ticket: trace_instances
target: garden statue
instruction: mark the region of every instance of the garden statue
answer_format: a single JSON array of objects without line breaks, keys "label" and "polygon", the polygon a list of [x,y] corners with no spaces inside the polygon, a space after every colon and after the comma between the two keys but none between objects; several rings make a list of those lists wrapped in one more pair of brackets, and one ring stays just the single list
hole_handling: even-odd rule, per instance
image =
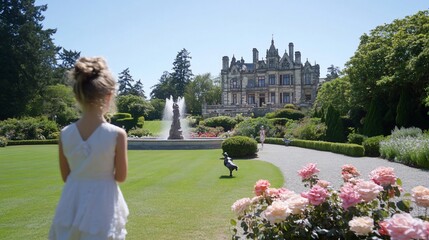
[{"label": "garden statue", "polygon": [[173,118],[170,130],[168,139],[184,139],[182,133],[180,122],[180,118],[179,107],[177,103],[173,103]]},{"label": "garden statue", "polygon": [[238,166],[234,164],[232,158],[229,157],[227,153],[228,152],[225,152],[223,153],[224,157],[224,165],[229,169],[230,173],[230,177],[232,177],[232,172],[235,168],[236,171],[238,171]]}]

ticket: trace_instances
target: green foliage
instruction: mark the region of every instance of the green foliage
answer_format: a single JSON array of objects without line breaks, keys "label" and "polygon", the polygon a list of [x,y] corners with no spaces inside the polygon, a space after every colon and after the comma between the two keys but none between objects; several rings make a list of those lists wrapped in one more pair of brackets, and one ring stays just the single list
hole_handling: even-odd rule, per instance
[{"label": "green foliage", "polygon": [[348,139],[348,143],[356,144],[361,145],[362,145],[362,144],[367,138],[367,136],[360,134],[354,133],[350,133],[347,138]]},{"label": "green foliage", "polygon": [[409,128],[400,128],[395,127],[390,136],[380,142],[380,153],[381,157],[408,165],[412,166],[417,167],[429,168],[429,135],[422,133],[421,129],[413,127]]},{"label": "green foliage", "polygon": [[416,138],[421,136],[423,134],[421,129],[414,127],[407,128],[401,127],[402,128],[395,127],[392,131],[390,137],[391,138],[395,139],[399,139],[408,137],[412,137]]},{"label": "green foliage", "polygon": [[261,126],[264,126],[266,133],[266,137],[269,137],[277,135],[277,130],[268,119],[263,117],[258,117],[260,118],[249,118],[237,124],[234,129],[234,135],[241,136],[245,136],[255,138],[253,137],[259,136],[259,133]]},{"label": "green foliage", "polygon": [[293,104],[285,104],[284,107],[286,109],[291,109],[298,110],[298,107]]},{"label": "green foliage", "polygon": [[364,156],[364,147],[361,146],[356,144],[338,143],[326,142],[322,141],[318,141],[302,140],[295,139],[291,141],[290,145],[293,146],[301,147],[319,150],[324,151],[328,151],[341,154],[348,155],[346,156],[360,157]]},{"label": "green foliage", "polygon": [[369,137],[380,135],[384,134],[383,125],[383,117],[385,110],[386,109],[381,100],[377,97],[372,99],[370,107],[366,117],[365,118],[363,129],[363,134]]},{"label": "green foliage", "polygon": [[234,128],[236,124],[236,122],[234,118],[227,116],[218,116],[216,117],[208,118],[204,120],[204,125],[210,127],[224,127],[222,128],[226,131],[228,131]]},{"label": "green foliage", "polygon": [[223,152],[227,152],[230,157],[250,157],[255,155],[257,151],[257,144],[256,140],[253,139],[248,137],[242,136],[236,136],[225,139],[222,143],[222,150]]},{"label": "green foliage", "polygon": [[272,124],[275,125],[280,125],[284,126],[291,120],[287,118],[271,118],[273,119],[269,119]]},{"label": "green foliage", "polygon": [[[329,106],[333,106],[339,113],[341,115],[346,115],[350,109],[350,83],[348,77],[344,76],[345,77],[338,78],[328,82],[323,83],[318,92],[316,98],[314,105],[313,104],[314,108],[328,109]],[[320,113],[319,116],[317,117],[321,117]]]},{"label": "green foliage", "polygon": [[6,137],[0,136],[0,147],[6,147],[8,144],[8,139]]},{"label": "green foliage", "polygon": [[119,85],[118,90],[118,94],[119,96],[126,95],[132,95],[144,98],[146,98],[141,80],[135,81],[131,75],[128,67],[126,69],[122,71],[119,75],[118,82]]},{"label": "green foliage", "polygon": [[140,128],[143,128],[145,122],[145,118],[142,116],[138,118],[136,126]]},{"label": "green foliage", "polygon": [[165,99],[160,99],[154,98],[150,100],[150,104],[153,106],[153,110],[151,110],[148,112],[147,113],[146,120],[162,120],[164,108],[165,108]]},{"label": "green foliage", "polygon": [[152,105],[142,97],[133,95],[121,95],[123,96],[118,96],[116,100],[118,112],[130,113],[135,119],[136,123],[139,116],[147,116],[149,112],[153,111],[154,109]]},{"label": "green foliage", "polygon": [[344,128],[343,123],[338,112],[333,106],[329,106],[327,111],[326,118],[326,127],[327,125],[326,134],[326,140],[330,142],[345,142]]},{"label": "green foliage", "polygon": [[49,120],[45,117],[41,117],[35,118],[28,117],[24,118],[18,119],[13,118],[2,121],[0,121],[0,135],[5,137],[10,140],[23,140],[42,139],[46,139],[53,136],[52,134],[59,131],[57,124],[53,121]]},{"label": "green foliage", "polygon": [[[269,144],[282,145],[286,145],[284,139],[282,138],[275,138],[269,137],[271,138],[266,138],[264,142],[266,143],[264,144]],[[259,137],[258,137],[256,139],[259,143]]]},{"label": "green foliage", "polygon": [[117,119],[115,123],[115,125],[116,125],[123,128],[128,132],[128,131],[136,126],[136,123],[134,118],[123,118],[121,119]]},{"label": "green foliage", "polygon": [[325,139],[326,133],[326,124],[322,123],[320,118],[305,118],[300,121],[293,121],[295,122],[290,121],[286,126],[285,137],[288,138],[294,138],[306,140],[321,140]]},{"label": "green foliage", "polygon": [[152,136],[152,134],[148,129],[138,128],[134,128],[130,130],[129,129],[128,134],[131,138],[132,136],[139,137]]},{"label": "green foliage", "polygon": [[164,71],[159,80],[159,83],[155,84],[152,88],[150,95],[152,99],[159,99],[163,100],[168,99],[174,94],[175,90],[172,82],[172,78],[170,73],[166,71]]},{"label": "green foliage", "polygon": [[48,140],[10,140],[8,143],[9,146],[28,145],[41,145],[54,144],[58,144],[59,140],[57,139],[50,139]]},{"label": "green foliage", "polygon": [[198,75],[192,80],[190,82],[186,87],[185,93],[186,105],[186,111],[193,115],[202,115],[202,108],[203,104],[211,105],[220,103],[221,95],[221,90],[219,84],[215,84],[215,80],[211,78],[210,72],[202,75]]},{"label": "green foliage", "polygon": [[175,100],[177,98],[185,95],[185,91],[186,87],[190,82],[193,76],[192,70],[190,68],[191,64],[190,63],[190,59],[192,59],[189,52],[184,48],[182,50],[178,52],[175,59],[173,63],[173,71],[171,74],[171,82],[173,86],[174,91],[172,94]]},{"label": "green foliage", "polygon": [[56,31],[55,29],[44,29],[42,21],[44,20],[43,12],[47,10],[47,5],[36,6],[34,1],[2,1],[0,5],[0,67],[0,74],[1,78],[0,99],[2,106],[0,113],[0,120],[15,117],[21,117],[27,115],[29,104],[34,98],[40,94],[43,88],[51,83],[53,76],[52,68],[56,62],[56,54],[59,49],[55,46],[51,37]]},{"label": "green foliage", "polygon": [[410,127],[411,125],[411,118],[415,117],[412,111],[413,107],[411,103],[411,97],[407,90],[402,90],[396,112],[397,113],[396,118],[396,126],[401,127]]},{"label": "green foliage", "polygon": [[[395,20],[391,23],[378,26],[372,30],[367,34],[362,35],[360,39],[360,43],[354,55],[346,65],[346,72],[350,78],[351,94],[351,107],[361,109],[370,109],[368,99],[373,99],[377,97],[386,101],[386,107],[385,111],[392,113],[396,111],[401,92],[405,90],[409,93],[410,99],[409,103],[412,108],[408,110],[400,106],[401,113],[398,120],[404,120],[404,116],[402,110],[407,110],[413,113],[408,116],[413,116],[410,125],[419,127],[428,122],[429,117],[426,115],[422,115],[420,109],[425,109],[424,104],[428,102],[428,89],[427,84],[429,64],[429,31],[427,27],[429,23],[429,12],[426,10],[404,18]],[[382,132],[364,132],[365,135],[372,136],[380,134]],[[390,127],[394,126],[395,116],[389,122],[384,124]]]},{"label": "green foliage", "polygon": [[72,88],[68,86],[60,84],[55,85],[51,85],[46,87],[43,91],[40,98],[37,98],[35,104],[38,102],[41,109],[40,113],[46,116],[50,119],[55,120],[60,126],[64,126],[69,124],[75,121],[79,118],[79,111],[77,107],[77,103],[74,96]]},{"label": "green foliage", "polygon": [[280,109],[266,114],[265,117],[269,119],[276,118],[286,118],[294,120],[299,120],[305,117],[305,114],[300,111],[288,108],[283,108],[285,109]]},{"label": "green foliage", "polygon": [[384,140],[385,138],[384,136],[380,135],[378,136],[370,137],[363,141],[365,142],[361,143],[365,150],[365,155],[371,157],[379,157],[380,155],[380,142]]}]

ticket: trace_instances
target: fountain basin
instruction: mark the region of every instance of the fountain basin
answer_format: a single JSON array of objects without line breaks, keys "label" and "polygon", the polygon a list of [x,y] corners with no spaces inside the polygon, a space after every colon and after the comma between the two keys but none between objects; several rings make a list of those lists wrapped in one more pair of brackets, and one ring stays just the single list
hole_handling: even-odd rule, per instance
[{"label": "fountain basin", "polygon": [[174,139],[170,140],[154,138],[129,138],[128,141],[128,150],[183,150],[206,149],[220,149],[222,144],[223,138],[201,138],[179,139]]}]

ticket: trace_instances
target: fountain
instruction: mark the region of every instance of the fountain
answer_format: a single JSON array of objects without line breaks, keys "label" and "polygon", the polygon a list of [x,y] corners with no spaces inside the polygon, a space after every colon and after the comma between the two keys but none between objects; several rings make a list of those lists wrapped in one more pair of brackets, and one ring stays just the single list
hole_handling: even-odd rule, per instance
[{"label": "fountain", "polygon": [[166,100],[163,117],[163,128],[159,138],[148,137],[142,138],[128,138],[128,150],[162,150],[185,149],[216,149],[221,148],[222,138],[190,138],[188,132],[188,124],[183,117],[185,113],[185,102],[184,98],[179,97],[175,103],[172,97]]}]

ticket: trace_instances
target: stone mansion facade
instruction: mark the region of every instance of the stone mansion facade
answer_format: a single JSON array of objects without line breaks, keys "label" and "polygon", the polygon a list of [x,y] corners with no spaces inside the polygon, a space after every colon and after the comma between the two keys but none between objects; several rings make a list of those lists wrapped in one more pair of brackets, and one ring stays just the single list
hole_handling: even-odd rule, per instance
[{"label": "stone mansion facade", "polygon": [[285,104],[292,104],[300,106],[311,106],[315,99],[319,82],[319,72],[320,68],[318,64],[311,65],[308,60],[304,63],[301,62],[301,53],[298,51],[294,52],[294,43],[289,43],[289,51],[280,56],[272,39],[270,48],[267,50],[265,59],[259,59],[259,53],[257,49],[253,47],[253,61],[247,64],[242,58],[238,62],[234,55],[230,63],[228,55],[222,58],[221,82],[222,94],[221,105],[203,106],[203,116],[210,116],[225,115],[234,116],[240,113],[247,115],[262,115],[268,112],[284,107]]}]

